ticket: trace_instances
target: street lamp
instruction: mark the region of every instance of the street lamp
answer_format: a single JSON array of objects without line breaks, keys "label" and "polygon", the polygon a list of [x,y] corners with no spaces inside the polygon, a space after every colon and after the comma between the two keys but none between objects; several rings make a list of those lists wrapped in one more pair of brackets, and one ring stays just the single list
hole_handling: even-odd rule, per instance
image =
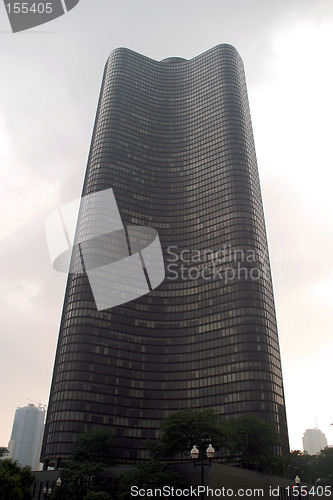
[{"label": "street lamp", "polygon": [[[204,486],[204,466],[208,466],[209,465],[211,468],[211,463],[215,453],[215,451],[211,443],[209,445],[206,450],[206,454],[208,459],[208,464],[207,461],[206,463],[204,458],[201,459],[199,463],[198,462],[199,455],[199,451],[196,445],[194,445],[190,453],[193,461],[194,467],[197,466],[201,466],[201,485]],[[202,491],[201,498],[203,500],[204,496],[204,494]]]},{"label": "street lamp", "polygon": [[297,475],[296,475],[295,480],[296,486],[299,493],[299,489],[301,481],[299,476]]},{"label": "street lamp", "polygon": [[[197,460],[199,456],[199,450],[198,450],[196,445],[194,445],[190,453],[193,460]],[[194,463],[195,465],[195,462]]]},{"label": "street lamp", "polygon": [[56,481],[57,491],[56,498],[60,500],[61,496],[61,491],[62,481],[61,477],[57,477],[59,478]]},{"label": "street lamp", "polygon": [[52,493],[52,489],[51,487],[47,488],[46,485],[43,489],[44,498],[46,499],[50,497]]},{"label": "street lamp", "polygon": [[206,454],[208,459],[209,459],[209,463],[211,467],[211,462],[214,457],[215,451],[212,445],[210,443],[206,450]]}]

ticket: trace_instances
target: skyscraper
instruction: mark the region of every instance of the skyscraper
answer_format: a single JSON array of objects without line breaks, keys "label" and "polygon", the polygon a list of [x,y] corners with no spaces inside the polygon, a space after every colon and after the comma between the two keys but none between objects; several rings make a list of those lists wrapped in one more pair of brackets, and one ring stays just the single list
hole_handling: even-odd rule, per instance
[{"label": "skyscraper", "polygon": [[303,443],[303,450],[311,455],[314,455],[318,453],[322,450],[328,445],[326,437],[324,433],[317,428],[313,429],[307,429],[304,434],[302,439]]},{"label": "skyscraper", "polygon": [[38,470],[40,465],[39,459],[44,427],[45,412],[44,408],[38,407],[32,404],[30,404],[24,407],[20,407],[16,409],[11,436],[8,447],[11,459],[18,462],[22,466],[31,466],[32,470]]},{"label": "skyscraper", "polygon": [[115,427],[123,459],[127,460],[146,459],[145,441],[156,437],[161,420],[169,411],[181,408],[213,408],[226,418],[251,412],[275,424],[281,436],[283,451],[288,449],[287,427],[275,310],[259,181],[243,65],[237,51],[231,45],[220,45],[190,60],[173,57],[158,62],[124,48],[113,50],[106,64],[82,196],[112,188],[124,225],[150,226],[158,231],[164,255],[166,277],[160,286],[142,297],[108,310],[97,311],[87,275],[74,273],[69,275],[65,297],[52,383],[42,455],[44,462],[52,464],[67,458],[75,436],[94,424]]}]

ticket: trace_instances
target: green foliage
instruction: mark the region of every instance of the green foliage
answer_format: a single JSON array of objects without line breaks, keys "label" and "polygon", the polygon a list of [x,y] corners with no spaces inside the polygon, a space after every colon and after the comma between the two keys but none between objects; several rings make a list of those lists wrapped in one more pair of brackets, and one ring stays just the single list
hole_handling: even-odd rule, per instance
[{"label": "green foliage", "polygon": [[71,460],[77,462],[86,462],[104,464],[104,466],[113,465],[115,462],[114,431],[104,427],[94,427],[85,433],[80,435],[74,444],[71,453]]},{"label": "green foliage", "polygon": [[[131,486],[137,486],[140,490],[141,488],[150,489],[161,488],[166,485],[176,488],[181,488],[185,486],[185,482],[183,476],[176,472],[169,469],[156,461],[141,464],[134,469],[123,474],[120,477],[119,487],[117,493],[117,500],[132,500],[134,496],[131,496]],[[139,496],[141,500],[155,498],[155,495]]]},{"label": "green foliage", "polygon": [[290,453],[288,460],[289,466],[289,470],[288,475],[290,479],[294,479],[298,475],[302,480],[302,482],[312,485],[316,483],[316,467],[315,465],[316,461],[316,457],[297,450]]},{"label": "green foliage", "polygon": [[161,436],[157,445],[152,447],[154,455],[159,458],[173,458],[178,455],[189,458],[191,450],[194,444],[198,447],[199,451],[204,454],[207,447],[212,442],[216,451],[222,447],[224,438],[223,427],[221,422],[221,418],[217,413],[210,409],[202,410],[184,409],[186,410],[178,410],[169,414],[163,421],[160,428]]},{"label": "green foliage", "polygon": [[32,475],[30,467],[21,467],[14,461],[7,459],[0,461],[0,500],[30,500],[32,497],[31,492],[31,488],[34,481],[34,476]]},{"label": "green foliage", "polygon": [[246,414],[238,418],[228,419],[225,423],[225,446],[230,452],[230,458],[239,457],[243,466],[254,469],[267,472],[273,472],[281,474],[285,465],[283,459],[274,452],[274,448],[280,444],[280,440],[274,425],[259,418],[251,414]]},{"label": "green foliage", "polygon": [[298,451],[294,451],[290,454],[289,461],[289,476],[292,480],[297,475],[301,478],[302,482],[312,485],[331,486],[333,489],[333,448],[326,448],[316,455],[311,455]]},{"label": "green foliage", "polygon": [[0,447],[0,457],[3,457],[7,452],[8,454],[8,452],[7,448],[3,447]]},{"label": "green foliage", "polygon": [[112,497],[110,496],[108,480],[102,478],[102,473],[105,468],[115,463],[115,457],[114,434],[113,430],[105,427],[93,427],[85,433],[79,436],[77,440],[73,446],[68,466],[63,472],[62,481],[62,500],[74,500],[78,499],[91,500],[108,500]]},{"label": "green foliage", "polygon": [[326,448],[317,455],[316,468],[317,484],[325,486],[331,486],[333,489],[333,448]]},{"label": "green foliage", "polygon": [[213,410],[197,410],[187,409],[173,412],[163,420],[160,428],[161,436],[157,444],[152,446],[155,457],[159,458],[168,459],[179,457],[189,458],[191,450],[194,444],[198,447],[201,456],[206,456],[205,449],[211,442],[215,451],[223,450],[224,455],[228,460],[241,462],[244,467],[272,473],[282,474],[285,466],[285,461],[275,453],[276,449],[280,442],[275,426],[251,414],[245,415],[241,417],[224,420]]}]

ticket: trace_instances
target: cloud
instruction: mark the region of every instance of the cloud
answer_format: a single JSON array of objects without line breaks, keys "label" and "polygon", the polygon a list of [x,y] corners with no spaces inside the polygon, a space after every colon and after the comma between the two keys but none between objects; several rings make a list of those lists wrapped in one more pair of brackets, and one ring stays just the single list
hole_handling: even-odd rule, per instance
[{"label": "cloud", "polygon": [[324,345],[319,342],[316,343],[311,352],[297,360],[295,360],[285,363],[284,370],[284,378],[289,381],[285,386],[286,403],[289,429],[291,449],[298,449],[303,450],[301,437],[307,428],[315,428],[317,419],[319,428],[325,433],[329,443],[332,443],[333,435],[333,429],[329,426],[333,421],[333,405],[332,398],[328,397],[327,392],[327,367],[331,365],[333,346],[332,340]]},{"label": "cloud", "polygon": [[331,151],[331,117],[333,113],[333,99],[331,89],[333,85],[333,67],[326,62],[330,60],[333,41],[333,21],[317,23],[298,23],[288,28],[277,30],[272,41],[272,57],[267,61],[268,75],[266,81],[256,87],[251,94],[252,117],[255,127],[255,132],[261,139],[257,146],[263,180],[270,175],[280,179],[307,202],[311,199],[312,212],[310,217],[329,220],[332,216],[332,206],[330,202],[330,192],[333,181],[333,170],[330,165]]},{"label": "cloud", "polygon": [[19,314],[29,315],[36,313],[36,308],[32,300],[40,293],[41,289],[41,284],[36,281],[27,281],[23,280],[17,282],[7,283],[8,288],[5,296],[4,297],[3,305],[8,313],[18,313],[18,303],[19,305]]},{"label": "cloud", "polygon": [[[322,20],[298,20],[279,27],[272,35],[271,56],[266,62],[265,78],[260,84],[257,80],[250,91],[250,100],[261,180],[273,275],[278,322],[283,363],[315,351],[318,340],[324,344],[331,339],[331,316],[329,299],[333,294],[333,283],[329,274],[331,269],[331,250],[333,246],[331,188],[333,181],[333,170],[331,166],[331,117],[333,113],[333,69],[328,63],[333,43],[333,19]],[[314,370],[313,377],[318,378]]]},{"label": "cloud", "polygon": [[314,284],[312,291],[313,291],[313,300],[317,302],[321,306],[325,306],[331,308],[333,303],[333,270],[331,270],[330,274],[322,280],[321,280]]},{"label": "cloud", "polygon": [[60,183],[45,181],[37,177],[32,170],[30,171],[18,162],[13,161],[13,157],[9,154],[0,154],[0,210],[2,218],[2,222],[0,232],[0,240],[6,238],[12,237],[21,227],[30,224],[37,216],[55,203],[59,197]]}]

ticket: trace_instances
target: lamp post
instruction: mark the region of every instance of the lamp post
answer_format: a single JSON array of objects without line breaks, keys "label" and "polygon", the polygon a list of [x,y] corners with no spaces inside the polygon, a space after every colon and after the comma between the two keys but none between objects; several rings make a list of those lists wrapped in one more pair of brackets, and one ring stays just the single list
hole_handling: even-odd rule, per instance
[{"label": "lamp post", "polygon": [[297,494],[298,494],[299,497],[299,489],[301,481],[299,476],[297,475],[296,474],[295,481],[298,492]]},{"label": "lamp post", "polygon": [[58,477],[58,479],[56,481],[57,492],[56,497],[57,500],[59,499],[60,500],[61,498],[61,491],[62,481],[61,477]]},{"label": "lamp post", "polygon": [[[204,486],[204,467],[207,466],[211,467],[211,463],[215,453],[215,451],[211,443],[206,449],[206,453],[208,460],[206,463],[204,458],[201,458],[200,462],[198,462],[199,456],[199,451],[196,445],[194,445],[190,453],[193,461],[194,467],[199,466],[201,466],[201,485]],[[201,499],[203,500],[204,498],[204,494],[202,491],[201,495]]]},{"label": "lamp post", "polygon": [[47,488],[46,485],[43,489],[44,498],[45,500],[51,496],[52,492],[52,488],[51,487]]}]

